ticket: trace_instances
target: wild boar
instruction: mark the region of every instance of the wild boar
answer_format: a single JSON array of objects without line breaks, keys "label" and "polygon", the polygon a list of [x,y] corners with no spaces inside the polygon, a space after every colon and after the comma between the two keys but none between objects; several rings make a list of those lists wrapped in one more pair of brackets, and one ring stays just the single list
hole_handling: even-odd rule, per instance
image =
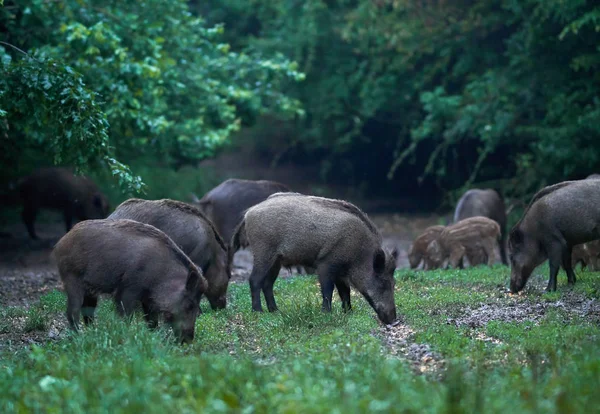
[{"label": "wild boar", "polygon": [[22,218],[32,239],[37,239],[34,224],[36,216],[40,208],[47,208],[62,211],[67,232],[71,229],[73,218],[80,220],[105,218],[108,214],[109,204],[106,197],[98,188],[92,180],[84,176],[75,176],[70,170],[63,168],[43,168],[35,171],[30,175],[20,180],[18,184],[18,190],[23,207]]},{"label": "wild boar", "polygon": [[583,269],[588,267],[590,271],[596,271],[600,270],[600,240],[595,240],[590,242],[573,246],[571,260],[572,267],[575,268],[578,263],[581,263]]},{"label": "wild boar", "polygon": [[561,264],[566,272],[569,285],[575,284],[576,280],[571,261],[573,246],[600,238],[600,180],[578,180],[559,183],[542,189],[533,197],[524,214],[510,232],[509,241],[511,268],[510,290],[514,293],[522,290],[533,270],[547,259],[549,260],[550,274],[547,291],[555,291],[557,286],[557,275]]},{"label": "wild boar", "polygon": [[277,182],[264,180],[252,181],[254,180],[228,179],[204,195],[196,204],[200,209],[215,225],[219,233],[226,241],[230,241],[236,227],[242,221],[245,210],[265,200],[272,194],[279,192],[290,192],[289,188],[283,184]]},{"label": "wild boar", "polygon": [[303,265],[315,268],[320,282],[324,310],[330,311],[334,286],[338,292],[345,310],[350,310],[350,285],[354,286],[365,298],[375,311],[382,322],[390,324],[396,320],[396,309],[394,301],[394,274],[397,252],[387,253],[382,247],[382,237],[372,222],[362,211],[352,204],[344,201],[291,193],[278,193],[248,210],[233,236],[230,257],[235,249],[249,246],[254,254],[254,263],[250,278],[253,311],[262,311],[260,293],[262,289],[269,311],[278,310],[273,295],[273,286],[281,266]]},{"label": "wild boar", "polygon": [[501,237],[498,242],[499,244],[501,259],[503,264],[508,265],[506,250],[506,237],[507,233],[506,224],[507,220],[506,209],[504,201],[500,194],[496,190],[490,189],[473,189],[467,191],[461,198],[457,205],[454,216],[454,224],[464,219],[471,217],[481,216],[489,218],[495,221],[499,224],[501,231]]},{"label": "wild boar", "polygon": [[117,310],[122,315],[131,315],[140,301],[148,325],[152,328],[157,326],[159,314],[163,314],[167,322],[171,325],[176,336],[183,342],[193,341],[195,321],[198,314],[201,295],[206,291],[207,283],[200,270],[166,234],[150,225],[130,220],[104,220],[81,221],[55,245],[53,252],[67,296],[67,319],[72,329],[78,330],[80,313],[83,313],[85,325],[93,321],[99,293],[113,294]]},{"label": "wild boar", "polygon": [[416,238],[413,243],[410,247],[408,251],[408,256],[409,262],[411,269],[417,268],[426,256],[427,245],[428,246],[430,242],[439,237],[440,233],[444,230],[445,226],[439,225],[434,225],[436,226],[431,226],[425,229],[423,233]]},{"label": "wild boar", "polygon": [[169,199],[154,200],[129,199],[118,206],[108,219],[129,219],[152,225],[167,234],[196,265],[202,269],[203,274],[208,282],[208,288],[205,294],[210,304],[213,309],[223,309],[226,305],[226,296],[230,275],[230,270],[228,264],[227,246],[209,219],[205,217],[199,209],[189,204]]},{"label": "wild boar", "polygon": [[438,238],[433,240],[428,246],[426,252],[428,259],[431,263],[428,267],[435,268],[439,268],[447,259],[449,265],[456,268],[462,265],[462,259],[466,254],[472,266],[478,264],[482,261],[482,257],[486,257],[488,266],[493,265],[495,257],[494,248],[500,235],[500,227],[497,222],[486,217],[470,217],[445,228],[440,234]]}]

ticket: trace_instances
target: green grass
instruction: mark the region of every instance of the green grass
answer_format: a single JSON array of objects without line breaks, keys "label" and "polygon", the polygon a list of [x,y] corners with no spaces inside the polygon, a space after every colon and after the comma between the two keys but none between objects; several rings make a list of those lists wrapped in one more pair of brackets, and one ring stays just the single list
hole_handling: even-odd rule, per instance
[{"label": "green grass", "polygon": [[[231,285],[228,309],[214,313],[203,301],[203,314],[198,318],[195,342],[188,346],[176,345],[168,329],[147,330],[140,315],[125,323],[115,315],[111,301],[102,301],[96,324],[78,334],[65,333],[62,339],[27,348],[0,351],[0,412],[146,412],[150,413],[223,412],[415,412],[592,412],[600,407],[600,320],[568,308],[574,297],[583,301],[598,300],[599,273],[579,273],[575,291],[569,291],[563,274],[559,280],[559,293],[549,295],[531,288],[526,295],[509,297],[506,292],[508,269],[501,267],[429,272],[397,271],[396,303],[405,323],[416,332],[410,341],[428,344],[444,362],[440,371],[425,375],[417,374],[409,360],[394,357],[382,339],[383,332],[368,304],[353,292],[353,312],[344,314],[336,297],[332,314],[321,313],[319,287],[314,277],[299,277],[277,281],[275,288],[280,312],[259,314],[252,312],[248,284]],[[501,309],[532,305],[547,306],[535,321],[493,320],[475,327],[450,323],[473,314],[484,305]],[[24,312],[14,308],[0,309],[0,315],[24,316],[35,329],[47,328],[49,315],[64,312],[65,298],[59,291],[43,296],[39,304]],[[532,282],[537,285],[545,281],[547,269],[541,268]],[[35,322],[38,313],[44,324]],[[553,306],[562,301],[568,305]]]}]

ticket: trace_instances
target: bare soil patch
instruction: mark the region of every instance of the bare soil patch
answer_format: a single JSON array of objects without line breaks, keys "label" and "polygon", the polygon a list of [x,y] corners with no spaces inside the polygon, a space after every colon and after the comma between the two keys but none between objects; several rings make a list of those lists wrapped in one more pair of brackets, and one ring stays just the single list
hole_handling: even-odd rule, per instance
[{"label": "bare soil patch", "polygon": [[448,318],[447,323],[459,327],[465,326],[473,329],[485,327],[490,321],[512,322],[521,323],[527,321],[538,323],[550,309],[558,309],[565,312],[566,317],[582,317],[600,324],[600,302],[595,299],[590,299],[574,292],[566,292],[561,299],[554,301],[533,302],[525,297],[515,297],[488,303],[476,308],[468,308],[464,309],[461,316],[454,318]]},{"label": "bare soil patch", "polygon": [[414,372],[421,374],[434,374],[440,372],[444,367],[445,362],[442,355],[432,350],[428,344],[416,343],[412,340],[415,332],[410,326],[401,323],[395,326],[386,326],[379,329],[378,335],[383,338],[384,343],[388,349],[389,355],[407,360]]}]

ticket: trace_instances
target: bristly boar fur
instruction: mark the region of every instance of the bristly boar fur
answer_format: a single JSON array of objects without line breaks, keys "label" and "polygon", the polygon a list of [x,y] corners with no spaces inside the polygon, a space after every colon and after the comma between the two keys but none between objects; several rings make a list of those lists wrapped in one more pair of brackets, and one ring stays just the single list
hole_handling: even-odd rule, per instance
[{"label": "bristly boar fur", "polygon": [[429,227],[425,229],[423,233],[416,238],[413,242],[408,251],[408,256],[409,262],[411,269],[417,268],[420,264],[426,257],[426,253],[429,243],[438,237],[441,233],[444,230],[445,226],[439,225],[435,225]]},{"label": "bristly boar fur", "polygon": [[92,322],[99,294],[113,294],[118,314],[131,315],[140,302],[150,327],[156,327],[160,313],[172,327],[176,336],[182,341],[193,341],[195,322],[199,309],[200,296],[207,290],[207,283],[200,270],[166,234],[154,227],[137,221],[104,219],[80,222],[56,244],[53,253],[67,296],[67,318],[72,329],[78,330],[80,313],[83,313],[85,324]]},{"label": "bristly boar fur", "polygon": [[439,268],[447,259],[449,265],[455,268],[462,264],[462,259],[466,254],[472,265],[481,261],[481,259],[476,259],[482,256],[480,250],[483,250],[483,254],[487,261],[488,266],[493,265],[495,257],[494,248],[500,235],[500,227],[497,222],[486,217],[470,217],[445,228],[441,233],[438,238],[433,240],[429,245],[427,249],[427,255],[428,259],[431,263],[430,267]]},{"label": "bristly boar fur", "polygon": [[282,266],[302,265],[315,268],[319,278],[323,299],[323,309],[330,311],[334,286],[339,292],[343,309],[350,309],[350,283],[366,298],[382,322],[391,323],[397,318],[394,300],[394,271],[397,252],[387,253],[382,249],[382,237],[365,213],[348,202],[292,193],[280,193],[271,196],[266,200],[248,210],[232,238],[230,252],[242,246],[249,246],[254,254],[254,265],[250,278],[253,311],[262,311],[260,292],[264,294],[269,312],[277,309],[273,294],[273,285]]},{"label": "bristly boar fur", "polygon": [[231,274],[228,259],[227,247],[214,225],[198,208],[189,204],[169,199],[155,200],[143,200],[134,198],[124,202],[110,215],[108,219],[130,219],[149,224],[165,232],[202,271],[209,284],[206,296],[213,309],[222,309],[226,307],[226,294]]},{"label": "bristly boar fur", "polygon": [[493,189],[470,189],[461,198],[457,204],[454,216],[454,224],[467,218],[472,217],[481,216],[489,218],[495,221],[499,224],[501,231],[501,237],[498,241],[502,263],[508,265],[506,250],[506,243],[507,233],[506,224],[507,220],[505,203],[500,193]]},{"label": "bristly boar fur", "polygon": [[42,168],[19,180],[18,189],[23,206],[22,218],[32,239],[38,239],[34,226],[35,219],[40,208],[47,208],[61,211],[64,216],[66,231],[71,229],[73,219],[83,220],[104,218],[108,215],[109,205],[107,198],[98,188],[92,180],[84,176],[76,176],[67,168]]},{"label": "bristly boar fur", "polygon": [[573,246],[600,238],[600,180],[589,180],[567,181],[544,188],[535,195],[521,218],[510,232],[509,239],[511,270],[510,288],[513,293],[522,290],[533,270],[547,259],[549,260],[550,274],[547,290],[555,292],[557,284],[557,275],[561,265],[566,271],[569,284],[574,284],[576,280],[571,263]]}]

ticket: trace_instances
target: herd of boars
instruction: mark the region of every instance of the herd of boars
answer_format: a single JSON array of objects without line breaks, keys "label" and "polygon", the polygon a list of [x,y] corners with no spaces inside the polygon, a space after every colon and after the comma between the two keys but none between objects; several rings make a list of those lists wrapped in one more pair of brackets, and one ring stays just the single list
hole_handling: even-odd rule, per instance
[{"label": "herd of boars", "polygon": [[[334,289],[338,292],[344,310],[351,310],[350,291],[351,285],[365,298],[383,323],[393,324],[397,316],[394,298],[394,274],[398,252],[385,250],[379,230],[362,210],[346,201],[295,193],[278,182],[229,179],[191,203],[165,199],[155,200],[129,199],[118,206],[110,215],[107,199],[90,179],[63,168],[45,168],[20,180],[15,191],[23,206],[22,217],[31,238],[37,238],[33,224],[39,208],[50,208],[63,212],[67,232],[54,247],[53,256],[67,295],[67,318],[71,328],[78,330],[81,315],[85,324],[92,322],[99,294],[112,294],[119,314],[130,315],[140,304],[149,327],[156,327],[160,315],[170,325],[178,339],[184,342],[193,341],[195,321],[200,312],[199,303],[204,294],[213,309],[225,309],[234,253],[241,248],[250,248],[255,259],[249,280],[253,311],[262,311],[261,291],[269,311],[278,310],[272,290],[281,267],[302,266],[319,277],[323,310],[330,312]],[[429,227],[415,239],[408,252],[409,267],[427,270],[449,267],[463,267],[465,258],[470,265],[493,265],[498,247],[502,263],[511,267],[510,291],[514,293],[523,289],[532,271],[547,259],[550,266],[548,290],[556,290],[559,267],[565,268],[569,284],[575,284],[574,264],[600,271],[600,176],[595,174],[583,180],[567,181],[543,188],[532,199],[517,224],[507,233],[507,214],[503,197],[493,189],[473,189],[466,192],[457,203],[453,225]],[[71,229],[73,218],[82,220]]]}]

